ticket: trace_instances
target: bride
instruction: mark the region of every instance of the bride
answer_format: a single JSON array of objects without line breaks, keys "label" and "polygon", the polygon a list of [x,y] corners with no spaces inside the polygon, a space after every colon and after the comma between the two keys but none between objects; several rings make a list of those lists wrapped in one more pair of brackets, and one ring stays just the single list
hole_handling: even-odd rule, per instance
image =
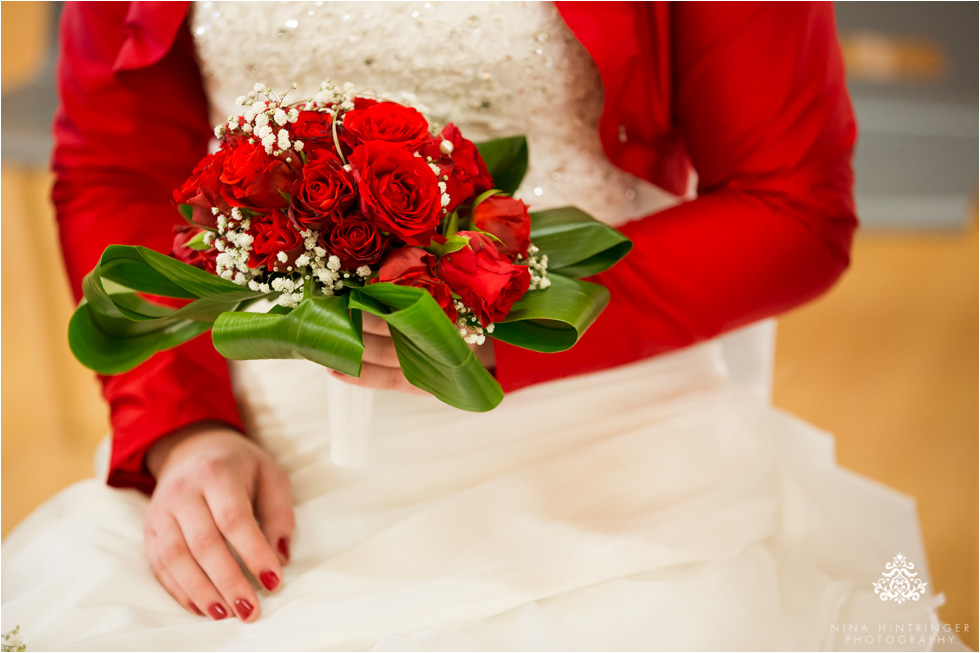
[{"label": "bride", "polygon": [[[496,343],[480,352],[508,394],[500,408],[485,414],[462,413],[416,392],[402,377],[383,324],[365,323],[365,367],[361,378],[343,380],[375,389],[371,462],[361,468],[336,468],[329,461],[326,370],[304,361],[225,363],[205,336],[155,358],[130,373],[103,380],[114,432],[106,474],[113,491],[94,478],[66,489],[24,521],[3,545],[4,629],[17,625],[29,649],[254,649],[499,650],[931,648],[943,638],[911,501],[835,465],[830,437],[767,404],[764,384],[744,382],[762,326],[732,340],[716,336],[800,304],[826,290],[845,269],[854,227],[850,157],[856,136],[830,4],[572,3],[79,3],[64,8],[54,192],[66,262],[77,297],[82,278],[109,243],[143,244],[167,252],[178,217],[168,197],[206,151],[211,130],[256,81],[309,94],[325,76],[419,106],[436,124],[453,120],[471,140],[526,133],[530,148],[530,170],[518,194],[535,209],[571,204],[621,228],[637,245],[624,262],[600,278],[613,292],[611,305],[580,343],[566,354],[537,354]],[[887,583],[886,563],[908,583]]]}]

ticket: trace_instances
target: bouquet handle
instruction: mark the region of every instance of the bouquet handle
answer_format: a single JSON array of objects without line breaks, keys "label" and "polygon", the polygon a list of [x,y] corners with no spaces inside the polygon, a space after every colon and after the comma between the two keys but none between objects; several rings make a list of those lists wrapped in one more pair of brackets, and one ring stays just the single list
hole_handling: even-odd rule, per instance
[{"label": "bouquet handle", "polygon": [[364,465],[368,460],[369,456],[374,390],[353,385],[336,378],[331,374],[327,374],[327,404],[330,432],[330,460],[336,465],[344,467],[356,467]]}]

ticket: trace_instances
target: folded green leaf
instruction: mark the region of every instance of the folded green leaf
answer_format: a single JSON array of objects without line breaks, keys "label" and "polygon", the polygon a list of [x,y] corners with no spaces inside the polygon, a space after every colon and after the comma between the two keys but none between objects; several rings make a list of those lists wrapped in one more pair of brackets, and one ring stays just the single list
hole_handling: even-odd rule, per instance
[{"label": "folded green leaf", "polygon": [[604,286],[557,275],[549,275],[551,286],[547,289],[530,291],[514,305],[504,321],[494,325],[493,338],[527,349],[549,353],[563,351],[571,348],[592,324],[608,303],[610,294]]},{"label": "folded green leaf", "polygon": [[[223,312],[238,309],[262,296],[203,271],[145,248],[113,245],[106,249],[98,264],[83,280],[84,301],[78,307],[69,324],[69,344],[73,353],[82,364],[102,374],[117,374],[132,369],[156,353],[176,346],[208,330],[215,319]],[[200,298],[176,309],[147,301],[136,291],[184,299]]]},{"label": "folded green leaf", "polygon": [[354,324],[349,313],[347,295],[328,297],[313,297],[305,299],[287,315],[277,311],[266,313],[232,312],[222,313],[214,323],[212,337],[216,350],[227,358],[237,360],[270,359],[306,359],[353,376],[360,376],[363,347],[360,331]]},{"label": "folded green leaf", "polygon": [[598,221],[575,207],[563,207],[531,213],[532,224],[531,241],[544,254],[548,255],[548,272],[576,278],[592,276],[608,269],[620,261],[632,248],[632,242],[618,230]]},{"label": "folded green leaf", "polygon": [[207,331],[211,327],[208,323],[189,320],[175,320],[150,331],[125,333],[125,326],[138,323],[119,320],[112,329],[107,329],[104,319],[97,320],[93,315],[92,304],[82,303],[76,310],[69,323],[69,345],[72,352],[83,365],[101,374],[113,375],[128,371],[150,358],[155,353],[169,349],[189,340]]},{"label": "folded green leaf", "polygon": [[219,298],[238,301],[255,297],[260,294],[220,277],[145,247],[138,246],[110,245],[104,252],[97,267],[90,275],[97,271],[102,278],[113,280],[133,290],[174,298]]},{"label": "folded green leaf", "polygon": [[459,335],[455,327],[429,293],[422,289],[386,283],[378,283],[351,290],[350,306],[370,313],[382,318],[388,323],[402,370],[410,383],[429,392],[447,404],[468,411],[487,411],[499,404],[504,396],[500,386],[487,371]]},{"label": "folded green leaf", "polygon": [[525,175],[528,164],[528,151],[526,139],[523,135],[492,140],[477,144],[477,148],[481,155],[493,179],[496,188],[508,194],[513,194],[519,187]]}]

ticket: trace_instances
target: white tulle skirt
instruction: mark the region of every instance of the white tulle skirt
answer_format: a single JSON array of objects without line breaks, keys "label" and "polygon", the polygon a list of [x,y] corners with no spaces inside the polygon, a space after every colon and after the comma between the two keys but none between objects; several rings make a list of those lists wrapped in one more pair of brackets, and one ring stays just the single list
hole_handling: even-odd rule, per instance
[{"label": "white tulle skirt", "polygon": [[[73,485],[39,508],[3,543],[3,629],[17,625],[29,649],[120,650],[707,650],[928,649],[948,638],[935,614],[943,598],[932,593],[913,500],[835,465],[832,437],[776,409],[728,379],[717,342],[600,373],[537,386],[509,395],[499,409],[486,414],[462,413],[427,397],[380,393],[376,397],[371,461],[355,470],[330,465],[325,372],[302,361],[263,361],[236,365],[243,405],[254,431],[292,475],[298,523],[282,588],[273,594],[261,592],[262,616],[254,625],[195,617],[178,606],[155,581],[143,556],[141,522],[148,501],[137,492],[110,490],[94,479]],[[897,553],[913,563],[927,590],[915,600],[883,600],[873,588]]]}]

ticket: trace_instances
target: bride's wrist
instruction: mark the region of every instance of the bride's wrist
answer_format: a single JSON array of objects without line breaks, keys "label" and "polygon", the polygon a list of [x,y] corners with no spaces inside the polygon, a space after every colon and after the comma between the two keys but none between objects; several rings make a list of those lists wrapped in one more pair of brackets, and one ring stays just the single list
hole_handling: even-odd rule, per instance
[{"label": "bride's wrist", "polygon": [[152,477],[158,480],[173,452],[185,442],[217,431],[233,431],[228,425],[222,422],[214,421],[200,421],[180,428],[164,436],[153,443],[147,451],[144,461],[145,467]]}]

